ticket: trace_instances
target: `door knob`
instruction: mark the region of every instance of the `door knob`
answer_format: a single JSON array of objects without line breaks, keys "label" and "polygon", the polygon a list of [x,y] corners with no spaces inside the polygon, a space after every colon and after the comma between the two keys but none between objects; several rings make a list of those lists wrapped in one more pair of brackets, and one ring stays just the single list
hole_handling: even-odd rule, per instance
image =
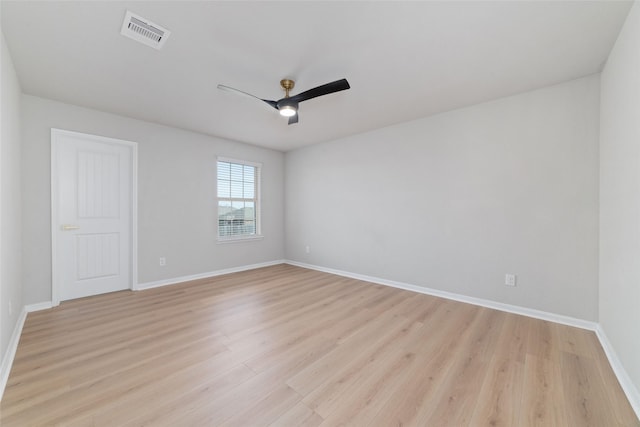
[{"label": "door knob", "polygon": [[75,230],[80,228],[79,226],[66,224],[65,225],[61,225],[63,226],[61,227],[63,231]]}]

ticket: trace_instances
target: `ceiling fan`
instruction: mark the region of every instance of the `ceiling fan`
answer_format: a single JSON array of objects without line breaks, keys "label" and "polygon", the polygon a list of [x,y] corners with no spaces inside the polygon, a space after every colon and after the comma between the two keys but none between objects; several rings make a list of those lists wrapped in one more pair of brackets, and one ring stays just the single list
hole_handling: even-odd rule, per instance
[{"label": "ceiling fan", "polygon": [[219,84],[217,88],[253,98],[266,103],[277,110],[281,115],[289,118],[288,125],[298,123],[298,104],[303,101],[351,88],[346,79],[342,79],[319,86],[293,96],[288,93],[294,88],[295,82],[289,79],[282,79],[280,84],[285,93],[284,98],[276,101],[263,99],[231,87]]}]

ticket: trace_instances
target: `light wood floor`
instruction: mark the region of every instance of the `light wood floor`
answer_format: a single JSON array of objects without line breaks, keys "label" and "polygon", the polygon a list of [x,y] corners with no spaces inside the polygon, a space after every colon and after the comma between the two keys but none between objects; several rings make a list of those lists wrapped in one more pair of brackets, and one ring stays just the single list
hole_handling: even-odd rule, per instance
[{"label": "light wood floor", "polygon": [[64,425],[69,426],[335,426],[343,424],[357,426],[640,426],[614,375],[593,332],[285,265],[277,266],[140,292],[127,291],[67,302],[55,309],[29,314],[0,409],[0,426]]}]

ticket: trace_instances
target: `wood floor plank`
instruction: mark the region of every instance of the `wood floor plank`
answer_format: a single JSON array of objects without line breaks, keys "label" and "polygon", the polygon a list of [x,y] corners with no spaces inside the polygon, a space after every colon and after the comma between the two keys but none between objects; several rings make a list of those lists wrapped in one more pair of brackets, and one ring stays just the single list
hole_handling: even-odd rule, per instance
[{"label": "wood floor plank", "polygon": [[181,413],[189,402],[197,401],[199,396],[203,396],[207,399],[213,399],[226,393],[237,385],[255,375],[253,371],[242,364],[233,365],[233,355],[230,351],[209,360],[194,364],[185,369],[148,383],[134,390],[130,390],[106,404],[99,410],[73,419],[68,423],[68,427],[78,427],[90,425],[114,426],[154,424],[159,424],[165,415],[177,412]]},{"label": "wood floor plank", "polygon": [[[226,393],[214,399],[207,399],[196,402],[190,402],[189,410],[183,412],[175,411],[169,414],[161,420],[163,425],[172,426],[182,425],[205,426],[218,426],[232,419],[237,416],[248,412],[255,413],[257,407],[262,407],[263,400],[275,393],[280,394],[283,389],[294,391],[280,381],[278,371],[266,371],[253,376],[234,387]],[[300,400],[299,395],[295,394],[295,398],[286,402],[292,407]],[[274,420],[263,423],[268,424]]]},{"label": "wood floor plank", "polygon": [[506,427],[518,425],[520,418],[524,372],[524,363],[507,359],[497,356],[489,363],[484,381],[479,393],[477,402],[470,421],[470,425],[502,426]]},{"label": "wood floor plank", "polygon": [[[411,322],[396,316],[380,316],[372,318],[372,321],[362,328],[348,340],[342,343],[335,349],[323,357],[305,367],[287,379],[287,384],[304,396],[308,394],[330,380],[334,376],[344,375],[350,368],[352,364],[358,369],[360,361],[368,358],[386,344],[392,338],[395,333]],[[366,349],[366,353],[361,350]]]},{"label": "wood floor plank", "polygon": [[435,398],[436,406],[433,412],[426,421],[425,425],[435,426],[458,425],[468,425],[472,416],[483,383],[489,369],[489,363],[493,355],[493,350],[498,340],[504,317],[503,313],[483,308],[477,317],[467,341],[460,349],[460,353],[465,356],[456,358],[456,362],[449,371],[439,391],[439,396]]},{"label": "wood floor plank", "polygon": [[[572,401],[565,399],[562,374],[560,364],[556,361],[555,351],[553,357],[534,356],[528,353],[525,361],[524,386],[522,402],[523,408],[521,412],[520,425],[529,426],[555,426],[560,427],[572,425],[581,425],[577,423],[571,423],[567,417],[571,410],[567,407]],[[543,353],[547,356],[551,355],[549,348]],[[557,359],[561,359],[558,354]]]},{"label": "wood floor plank", "polygon": [[[398,388],[411,374],[416,365],[416,354],[396,349],[386,357],[381,359],[362,370],[364,375],[361,380],[351,382],[342,393],[341,397],[327,408],[318,407],[318,412],[326,411],[322,425],[326,426],[345,425],[370,425],[376,420],[379,409],[392,395],[396,393]],[[345,400],[350,401],[348,405],[342,404]]]},{"label": "wood floor plank", "polygon": [[255,425],[267,425],[273,423],[283,415],[296,406],[301,400],[301,396],[285,384],[281,384],[277,389],[263,398],[256,404],[246,410],[239,412],[221,424],[214,424],[223,427],[239,427]]},{"label": "wood floor plank", "polygon": [[[387,400],[381,397],[391,386],[394,379],[408,369],[415,358],[414,354],[403,350],[403,343],[415,336],[421,325],[414,322],[405,324],[400,332],[395,335],[393,340],[387,341],[373,352],[364,351],[368,359],[354,365],[340,375],[334,377],[308,395],[303,401],[308,404],[325,419],[337,424],[344,423],[349,420],[353,422],[363,411],[376,413],[376,402]],[[343,402],[350,402],[346,406]]]},{"label": "wood floor plank", "polygon": [[488,367],[487,375],[480,391],[477,403],[471,421],[471,425],[506,426],[518,425],[520,416],[524,378],[524,364],[526,357],[526,349],[528,332],[526,318],[508,313],[504,315],[504,322],[491,362]]},{"label": "wood floor plank", "polygon": [[[640,426],[640,421],[636,417],[631,406],[629,404],[625,394],[606,356],[604,351],[595,334],[590,335],[591,344],[596,355],[596,360],[597,366],[604,381],[606,392],[606,396],[615,418],[611,425],[620,426],[631,425]],[[629,420],[635,420],[637,424],[632,424]]]},{"label": "wood floor plank", "polygon": [[189,379],[183,375],[176,376],[165,382],[160,383],[151,387],[146,387],[130,399],[126,398],[119,401],[117,406],[104,414],[96,414],[91,425],[138,426],[179,425],[174,421],[186,416],[201,407],[225,395],[242,383],[256,374],[245,366],[241,364],[235,366],[230,370],[218,372],[205,380],[192,380],[192,385],[184,382]]},{"label": "wood floor plank", "polygon": [[38,398],[28,402],[23,401],[21,405],[2,409],[2,425],[41,425],[61,423],[66,419],[94,411],[98,408],[120,397],[123,391],[129,392],[134,389],[156,380],[153,372],[170,372],[183,366],[214,357],[220,353],[221,349],[217,347],[199,346],[198,350],[185,351],[184,355],[178,358],[174,355],[169,355],[166,359],[159,359],[145,369],[136,369],[128,370],[116,375],[104,377],[82,387],[70,388],[62,394],[47,395],[44,399],[38,391],[41,387],[34,387],[33,392]]},{"label": "wood floor plank", "polygon": [[591,427],[613,424],[614,416],[610,408],[605,405],[592,404],[607,399],[604,390],[604,385],[594,360],[588,357],[583,357],[573,353],[563,352],[561,363],[565,401],[567,400],[568,419],[577,420],[582,426]]},{"label": "wood floor plank", "polygon": [[268,427],[318,427],[323,421],[322,417],[321,417],[302,402],[298,402],[295,406],[290,409],[270,425]]},{"label": "wood floor plank", "polygon": [[[403,383],[402,387],[383,404],[376,415],[376,424],[383,426],[389,425],[404,426],[421,426],[433,411],[433,403],[440,387],[456,359],[451,357],[466,340],[474,320],[479,312],[478,308],[465,304],[459,304],[449,301],[441,300],[440,309],[434,312],[422,329],[424,336],[405,346],[405,351],[416,353],[416,365],[419,369],[414,369],[411,376]],[[427,325],[435,325],[433,329]]]},{"label": "wood floor plank", "polygon": [[562,325],[283,264],[137,292],[126,291],[65,302],[57,308],[28,314],[0,409],[0,425],[5,426],[228,426],[441,426],[640,426],[594,333]]}]

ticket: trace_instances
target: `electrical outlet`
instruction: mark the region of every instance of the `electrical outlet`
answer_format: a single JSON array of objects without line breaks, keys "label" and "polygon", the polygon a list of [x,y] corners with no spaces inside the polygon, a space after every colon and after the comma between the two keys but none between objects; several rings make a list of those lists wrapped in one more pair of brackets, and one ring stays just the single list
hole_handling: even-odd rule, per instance
[{"label": "electrical outlet", "polygon": [[308,253],[310,253],[310,246],[306,246],[305,248],[305,252]]},{"label": "electrical outlet", "polygon": [[160,257],[159,260],[159,265],[161,266],[165,266],[166,264],[166,258],[164,257]]},{"label": "electrical outlet", "polygon": [[514,274],[506,274],[505,277],[505,285],[508,286],[515,287],[516,285],[517,280],[517,276]]}]

